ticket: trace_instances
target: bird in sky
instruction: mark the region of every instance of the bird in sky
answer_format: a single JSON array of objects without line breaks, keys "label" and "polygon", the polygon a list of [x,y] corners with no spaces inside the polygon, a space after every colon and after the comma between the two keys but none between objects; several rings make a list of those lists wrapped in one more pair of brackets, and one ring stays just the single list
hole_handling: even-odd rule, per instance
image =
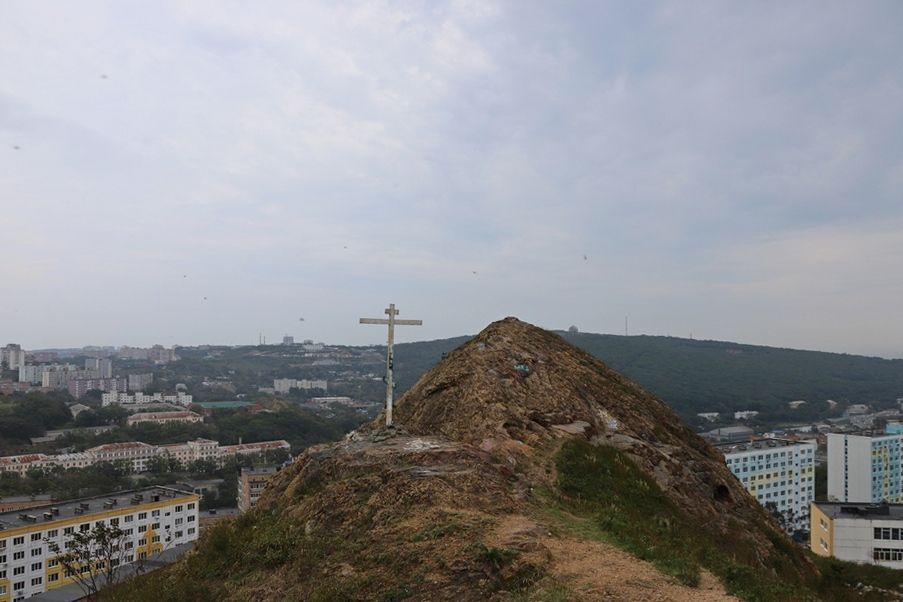
[{"label": "bird in sky", "polygon": [[15,150],[20,150],[20,146],[16,145],[14,145],[13,148]]},{"label": "bird in sky", "polygon": [[588,258],[586,257],[588,256],[584,254],[583,257],[583,258],[585,262]]}]

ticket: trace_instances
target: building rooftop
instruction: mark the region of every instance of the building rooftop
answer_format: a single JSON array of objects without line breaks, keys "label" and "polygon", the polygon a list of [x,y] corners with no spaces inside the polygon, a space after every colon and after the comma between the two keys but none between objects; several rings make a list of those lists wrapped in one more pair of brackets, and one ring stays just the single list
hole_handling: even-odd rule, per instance
[{"label": "building rooftop", "polygon": [[215,401],[195,402],[195,404],[208,409],[223,409],[242,408],[252,404],[251,402],[238,400],[229,400],[225,401]]},{"label": "building rooftop", "polygon": [[277,472],[281,468],[274,466],[263,466],[259,467],[241,468],[241,475],[256,476],[260,475],[273,474]]},{"label": "building rooftop", "polygon": [[186,411],[181,411],[152,412],[142,413],[137,413],[129,416],[128,420],[135,421],[171,418],[200,417],[197,413],[190,411]]},{"label": "building rooftop", "polygon": [[903,520],[903,504],[883,504],[817,501],[819,502],[814,502],[817,507],[829,517],[833,519],[838,518],[862,518],[886,520]]},{"label": "building rooftop", "polygon": [[129,442],[118,442],[105,444],[91,448],[87,451],[95,452],[104,451],[112,451],[132,449],[145,448],[154,447],[146,443],[135,441]]},{"label": "building rooftop", "polygon": [[717,443],[713,444],[716,448],[724,454],[763,450],[800,445],[812,445],[812,441],[805,442],[797,440],[782,439],[776,438],[761,438],[750,441]]},{"label": "building rooftop", "polygon": [[284,440],[273,440],[254,443],[247,443],[232,445],[222,446],[219,448],[225,452],[234,452],[246,450],[267,449],[277,449],[290,447],[290,444]]},{"label": "building rooftop", "polygon": [[46,459],[48,457],[44,454],[29,454],[25,455],[0,457],[0,466],[5,466],[17,464],[21,465],[24,464],[28,464]]},{"label": "building rooftop", "polygon": [[52,525],[56,522],[70,519],[80,516],[87,517],[95,513],[106,512],[115,508],[127,508],[131,506],[171,498],[193,495],[193,493],[169,487],[154,486],[137,490],[129,490],[112,494],[64,501],[21,510],[16,510],[0,513],[0,532],[21,527]]}]

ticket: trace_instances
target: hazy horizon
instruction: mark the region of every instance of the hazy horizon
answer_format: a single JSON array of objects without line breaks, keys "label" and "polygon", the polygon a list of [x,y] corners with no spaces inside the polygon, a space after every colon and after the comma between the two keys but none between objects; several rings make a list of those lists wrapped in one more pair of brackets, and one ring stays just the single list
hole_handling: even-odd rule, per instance
[{"label": "hazy horizon", "polygon": [[[872,357],[889,360],[903,360],[903,357],[893,357],[854,353],[841,350],[823,349],[811,349],[799,347],[770,345],[769,344],[744,341],[733,341],[683,336],[674,334],[636,333],[630,332],[629,337],[641,336],[675,338],[700,342],[714,342],[806,351],[832,353]],[[107,344],[90,344],[71,346],[53,346],[30,348],[22,344],[22,348],[30,352],[35,351],[70,350],[92,347],[104,348],[137,347],[150,347],[160,342],[139,344],[129,343]],[[427,339],[399,336],[400,328],[396,330],[396,344],[429,342],[454,338],[476,336],[479,331],[474,332]],[[359,342],[354,343],[325,340],[310,340],[327,345],[360,347],[385,346],[385,329],[381,329],[382,338],[363,343]],[[259,346],[258,341],[228,343],[224,342],[174,343],[173,346],[193,348],[207,345],[212,346],[226,346],[230,347]],[[266,346],[282,346],[282,336],[293,336],[291,335],[281,335],[277,337],[266,337]],[[624,333],[610,332],[593,332],[578,330],[582,334],[624,337]],[[540,326],[548,330],[561,332],[566,331],[568,327]],[[305,337],[295,337],[294,344],[301,344]]]},{"label": "hazy horizon", "polygon": [[383,330],[358,324],[358,317],[380,317],[389,301],[424,327],[399,329],[398,342],[460,336],[510,314],[539,325],[619,335],[628,314],[631,332],[903,358],[903,50],[903,3],[893,1],[794,3],[477,2],[228,3],[204,1],[39,3],[11,0],[0,8],[0,345],[15,341],[30,349],[91,344],[253,344],[261,331],[274,343],[283,335],[350,344],[380,343]]}]

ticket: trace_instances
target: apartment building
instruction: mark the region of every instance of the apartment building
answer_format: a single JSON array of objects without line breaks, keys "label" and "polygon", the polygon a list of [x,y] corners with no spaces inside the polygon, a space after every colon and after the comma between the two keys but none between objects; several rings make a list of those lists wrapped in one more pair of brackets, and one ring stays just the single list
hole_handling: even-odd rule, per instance
[{"label": "apartment building", "polygon": [[154,377],[153,373],[142,373],[138,374],[128,374],[128,387],[129,391],[135,391],[142,392],[145,388],[153,383]]},{"label": "apartment building", "polygon": [[75,378],[67,381],[67,388],[70,394],[77,399],[83,397],[89,390],[99,390],[105,392],[113,392],[126,391],[128,386],[127,378]]},{"label": "apartment building", "polygon": [[175,423],[195,423],[202,422],[203,418],[197,413],[190,411],[175,411],[171,412],[148,412],[133,414],[127,418],[127,425],[131,427],[138,424],[147,423],[156,423],[160,424]]},{"label": "apartment building", "polygon": [[742,442],[722,443],[715,446],[724,454],[726,464],[743,485],[763,506],[767,506],[783,515],[789,531],[808,529],[810,523],[809,516],[810,503],[814,498],[814,474],[815,456],[817,445],[815,441],[798,441],[768,438]]},{"label": "apartment building", "polygon": [[311,390],[316,388],[327,392],[327,380],[292,379],[284,378],[286,379],[274,379],[274,388],[277,393],[287,394],[292,389]]},{"label": "apartment building", "polygon": [[98,378],[107,379],[112,377],[112,360],[105,358],[87,358],[85,361],[85,370],[95,372],[98,374]]},{"label": "apartment building", "polygon": [[101,445],[79,453],[51,455],[43,454],[32,454],[0,457],[0,472],[13,472],[23,475],[33,468],[41,470],[55,467],[70,468],[81,468],[102,462],[130,461],[132,472],[139,473],[147,471],[150,460],[158,457],[177,460],[185,466],[199,460],[211,460],[220,465],[228,458],[235,455],[261,455],[267,452],[279,450],[290,451],[290,444],[284,440],[269,441],[222,446],[216,441],[200,438],[182,443],[155,446],[141,442],[120,442]]},{"label": "apartment building", "polygon": [[271,477],[279,471],[278,467],[272,466],[265,467],[242,468],[238,482],[238,509],[241,514],[255,506]]},{"label": "apartment building", "polygon": [[20,345],[11,343],[0,349],[0,363],[9,370],[18,370],[20,366],[25,365],[26,358],[26,354]]},{"label": "apartment building", "polygon": [[177,392],[173,394],[165,394],[159,393],[149,394],[145,394],[139,391],[132,394],[121,392],[111,392],[102,394],[102,406],[119,405],[152,404],[150,403],[165,403],[189,407],[193,402],[193,396],[182,392]]},{"label": "apartment building", "polygon": [[901,479],[901,463],[903,463],[903,434],[886,435],[874,437],[828,433],[827,437],[828,479],[827,492],[829,501],[865,503],[876,503],[884,501],[894,503],[903,502],[903,479]]},{"label": "apartment building", "polygon": [[15,602],[75,582],[74,574],[66,571],[53,554],[48,542],[54,542],[62,548],[74,531],[89,531],[101,522],[117,526],[126,533],[121,562],[127,564],[150,559],[164,550],[195,541],[198,537],[198,496],[193,493],[165,487],[151,487],[112,495],[73,500],[31,509],[0,513],[0,602]]},{"label": "apartment building", "polygon": [[834,502],[813,502],[811,510],[810,549],[815,554],[863,564],[875,564],[895,569],[903,569],[903,504],[881,504]]}]

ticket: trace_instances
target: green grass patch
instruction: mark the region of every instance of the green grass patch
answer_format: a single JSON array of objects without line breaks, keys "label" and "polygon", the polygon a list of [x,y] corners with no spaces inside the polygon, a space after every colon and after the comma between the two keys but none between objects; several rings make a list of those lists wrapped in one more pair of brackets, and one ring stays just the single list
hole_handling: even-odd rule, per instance
[{"label": "green grass patch", "polygon": [[691,519],[664,494],[652,478],[645,474],[624,454],[611,446],[594,446],[585,441],[573,440],[565,443],[555,457],[559,477],[557,495],[553,498],[550,512],[570,529],[587,538],[607,541],[652,564],[685,585],[696,586],[699,582],[701,569],[705,567],[720,577],[729,592],[749,601],[802,600],[814,597],[802,587],[794,583],[787,583],[732,560],[723,546],[731,542],[718,542],[698,528]]}]

